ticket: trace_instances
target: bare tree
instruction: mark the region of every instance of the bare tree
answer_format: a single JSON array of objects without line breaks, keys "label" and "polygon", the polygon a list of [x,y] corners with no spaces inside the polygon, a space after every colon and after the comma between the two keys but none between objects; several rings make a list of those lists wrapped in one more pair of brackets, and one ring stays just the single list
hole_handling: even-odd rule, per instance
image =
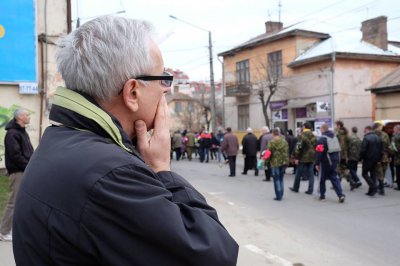
[{"label": "bare tree", "polygon": [[259,82],[257,83],[258,87],[258,95],[262,105],[262,110],[264,117],[266,125],[271,126],[271,121],[268,112],[268,108],[272,98],[277,92],[279,87],[278,84],[281,78],[281,73],[274,69],[275,65],[268,64],[268,67],[264,62],[260,62],[260,68],[258,68],[259,76],[261,77]]}]

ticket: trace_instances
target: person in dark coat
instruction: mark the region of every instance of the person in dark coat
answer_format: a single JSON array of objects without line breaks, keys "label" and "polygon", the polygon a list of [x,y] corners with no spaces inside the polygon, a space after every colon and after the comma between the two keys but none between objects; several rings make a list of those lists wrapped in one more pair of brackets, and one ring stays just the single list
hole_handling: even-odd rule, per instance
[{"label": "person in dark coat", "polygon": [[365,180],[369,186],[368,192],[365,194],[372,197],[377,193],[377,182],[376,169],[377,163],[381,160],[383,153],[383,144],[381,138],[373,131],[371,126],[367,126],[364,130],[365,135],[364,136],[361,146],[360,156],[359,157],[362,162],[362,175]]},{"label": "person in dark coat", "polygon": [[11,233],[16,196],[18,192],[24,171],[33,153],[33,148],[28,134],[25,128],[30,122],[30,117],[29,112],[23,109],[17,109],[14,113],[14,117],[6,126],[6,133],[4,141],[5,153],[5,164],[10,180],[10,194],[4,210],[0,226],[0,241],[11,241],[12,239]]},{"label": "person in dark coat", "polygon": [[343,192],[337,171],[337,166],[340,160],[340,151],[329,151],[328,140],[337,141],[337,146],[340,147],[340,145],[334,133],[330,130],[328,124],[323,124],[320,129],[322,134],[322,137],[318,138],[316,150],[316,166],[317,170],[321,172],[320,177],[320,195],[319,199],[323,201],[325,200],[326,186],[326,180],[330,180],[335,191],[339,199],[339,202],[342,203],[345,201],[345,196]]},{"label": "person in dark coat", "polygon": [[[219,220],[216,210],[208,205],[204,197],[185,179],[170,169],[168,107],[165,96],[173,82],[172,76],[165,72],[161,53],[151,36],[152,26],[148,22],[113,16],[102,16],[84,24],[61,40],[57,52],[57,65],[67,87],[57,89],[49,117],[53,124],[45,130],[42,140],[26,169],[16,201],[13,230],[13,248],[16,265],[198,265],[214,265],[233,266],[237,263],[238,246]],[[101,66],[92,62],[102,62]]]},{"label": "person in dark coat", "polygon": [[255,169],[255,176],[258,176],[257,161],[257,153],[259,149],[258,146],[258,141],[256,136],[252,133],[252,129],[251,128],[247,128],[247,134],[243,137],[242,141],[242,145],[243,149],[242,152],[245,157],[244,160],[244,169],[242,173],[243,175],[247,175],[247,171],[251,169]]},{"label": "person in dark coat", "polygon": [[225,152],[228,158],[229,165],[230,171],[229,177],[235,177],[236,171],[236,159],[239,147],[238,137],[237,139],[236,135],[232,134],[232,130],[229,126],[226,130],[227,131],[225,135],[224,136],[224,140],[221,148],[222,152]]}]

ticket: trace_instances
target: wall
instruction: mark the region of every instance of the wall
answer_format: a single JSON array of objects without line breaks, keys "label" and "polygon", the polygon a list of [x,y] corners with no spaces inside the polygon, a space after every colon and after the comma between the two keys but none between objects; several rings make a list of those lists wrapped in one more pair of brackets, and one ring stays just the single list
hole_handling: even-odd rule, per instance
[{"label": "wall", "polygon": [[[28,109],[31,113],[31,122],[27,131],[35,148],[39,143],[40,128],[44,129],[48,124],[48,105],[51,101],[51,96],[57,86],[63,84],[61,77],[57,73],[54,59],[54,55],[56,46],[53,44],[44,44],[44,57],[45,65],[44,69],[47,75],[45,75],[46,83],[41,82],[40,44],[37,42],[37,58],[38,62],[37,71],[37,79],[39,83],[39,89],[45,87],[48,91],[49,101],[44,98],[43,105],[43,122],[40,126],[40,95],[23,95],[19,94],[19,88],[18,84],[0,84],[0,116],[3,120],[0,120],[0,147],[0,159],[4,153],[4,137],[5,133],[3,119],[12,119],[12,113],[16,108],[21,107]],[[37,36],[45,32],[45,5],[47,1],[47,18],[46,16],[47,24],[46,29],[49,41],[56,43],[59,37],[67,34],[67,28],[66,7],[67,1],[63,0],[36,0],[36,30]],[[0,168],[4,168],[4,160],[0,160]]]},{"label": "wall", "polygon": [[400,120],[400,91],[398,92],[389,93],[381,94],[377,94],[376,97],[376,120]]},{"label": "wall", "polygon": [[379,62],[360,60],[339,59],[335,65],[335,120],[342,120],[348,128],[355,126],[359,127],[359,131],[367,125],[371,124],[373,120],[372,114],[373,112],[373,99],[371,93],[365,90],[385,76],[393,71],[398,65],[397,63]]}]

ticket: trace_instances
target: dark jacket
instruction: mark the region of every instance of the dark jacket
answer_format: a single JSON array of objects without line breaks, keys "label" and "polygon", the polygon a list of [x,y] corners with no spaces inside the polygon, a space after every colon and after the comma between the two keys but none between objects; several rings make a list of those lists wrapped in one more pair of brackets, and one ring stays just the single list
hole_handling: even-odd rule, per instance
[{"label": "dark jacket", "polygon": [[221,147],[221,150],[227,154],[227,156],[236,156],[238,152],[239,145],[238,143],[238,139],[234,134],[230,133],[226,133],[224,136],[224,140]]},{"label": "dark jacket", "polygon": [[7,132],[4,140],[5,150],[5,163],[8,173],[10,174],[18,172],[24,172],[25,169],[33,153],[33,148],[29,136],[26,131],[24,127],[21,127],[14,118],[6,125],[6,130]]},{"label": "dark jacket", "polygon": [[[144,162],[137,153],[118,122],[105,112],[101,113],[109,122],[101,126],[87,116],[76,114],[73,105],[69,107],[57,99],[58,95],[78,99],[81,105],[93,110],[92,106],[96,104],[88,97],[83,101],[78,97],[68,95],[58,90],[50,114],[50,119],[64,126],[54,126],[47,128],[39,147],[27,167],[16,202],[13,229],[13,248],[17,265],[200,265],[236,265],[238,246],[219,221],[215,210],[207,204],[203,196],[184,179],[177,174],[169,171],[154,173]],[[96,111],[89,116],[95,116],[100,112]],[[113,132],[112,136],[106,132]]]},{"label": "dark jacket", "polygon": [[242,140],[242,144],[243,148],[242,153],[248,157],[255,157],[257,156],[258,148],[258,141],[256,136],[252,133],[248,133],[248,134],[244,136]]},{"label": "dark jacket", "polygon": [[298,140],[295,136],[291,135],[287,135],[286,138],[286,140],[289,146],[289,154],[292,155],[294,154],[294,149],[295,151],[296,144]]},{"label": "dark jacket", "polygon": [[[341,153],[337,152],[328,153],[328,143],[327,138],[323,137],[319,137],[317,142],[316,163],[318,165],[323,164],[323,167],[334,166],[336,166],[340,159],[340,154]],[[329,130],[325,132],[321,135],[331,138],[335,138],[335,134],[331,131]],[[323,148],[322,151],[318,151],[319,145],[322,145]]]},{"label": "dark jacket", "polygon": [[376,163],[380,161],[382,157],[383,153],[383,144],[381,138],[377,136],[375,132],[369,132],[364,136],[361,147],[360,156],[360,160],[367,164],[370,163]]}]

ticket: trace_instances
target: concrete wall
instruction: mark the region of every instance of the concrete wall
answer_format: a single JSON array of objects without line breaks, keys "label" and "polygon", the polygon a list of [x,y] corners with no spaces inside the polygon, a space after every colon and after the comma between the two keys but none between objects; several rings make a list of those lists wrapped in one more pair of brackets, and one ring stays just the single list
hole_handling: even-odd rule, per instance
[{"label": "concrete wall", "polygon": [[[48,108],[52,94],[57,86],[63,84],[61,77],[57,74],[54,56],[56,46],[53,44],[44,44],[44,51],[43,55],[44,59],[45,83],[41,81],[41,62],[40,45],[38,41],[37,46],[37,57],[38,63],[37,76],[37,80],[39,84],[39,89],[46,89],[48,93],[43,98],[43,122],[40,126],[40,116],[41,112],[40,108],[41,100],[41,95],[23,95],[19,94],[19,88],[18,84],[2,84],[0,81],[0,116],[4,119],[12,119],[12,113],[16,108],[21,107],[28,109],[31,113],[31,123],[27,130],[35,148],[39,143],[41,127],[43,131],[48,124]],[[36,33],[39,35],[46,32],[50,42],[56,43],[59,37],[67,34],[67,17],[66,12],[67,6],[67,1],[63,0],[57,0],[47,1],[47,11],[45,17],[45,0],[36,0]],[[4,139],[5,131],[3,125],[0,129],[0,159],[4,152]],[[0,168],[4,167],[4,160],[0,160]],[[0,125],[4,124],[2,119]],[[45,19],[47,23],[45,28]]]}]

